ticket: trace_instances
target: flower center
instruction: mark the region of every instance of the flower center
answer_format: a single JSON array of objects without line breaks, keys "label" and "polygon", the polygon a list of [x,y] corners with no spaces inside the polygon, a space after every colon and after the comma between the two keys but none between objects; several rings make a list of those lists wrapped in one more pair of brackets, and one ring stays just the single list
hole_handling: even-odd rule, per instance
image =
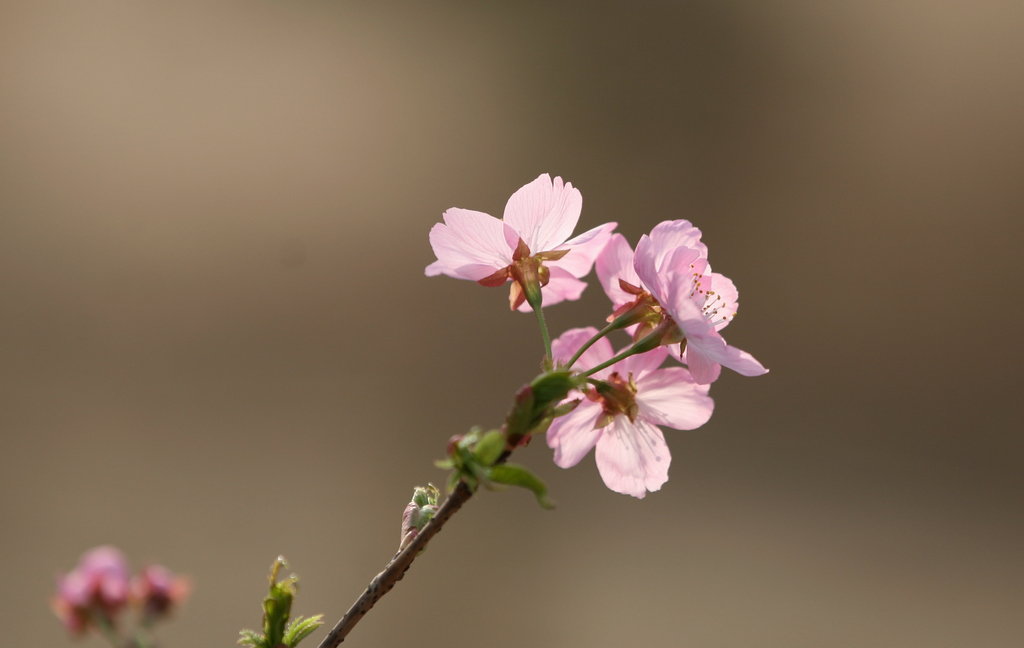
[{"label": "flower center", "polygon": [[638,413],[638,408],[635,398],[637,391],[637,387],[631,372],[627,379],[623,379],[618,372],[614,372],[606,380],[593,382],[593,389],[587,392],[587,398],[593,402],[601,404],[603,408],[603,412],[594,425],[596,430],[610,425],[618,415],[626,415],[630,421],[634,422]]},{"label": "flower center", "polygon": [[[735,308],[730,310],[721,295],[710,289],[712,285],[711,278],[704,275],[703,270],[698,268],[696,264],[691,264],[691,288],[689,296],[701,309],[704,316],[713,327],[717,328],[731,318],[735,318]],[[702,267],[706,267],[706,263],[699,262]]]},{"label": "flower center", "polygon": [[543,262],[559,260],[571,251],[569,249],[546,251],[533,255],[524,240],[520,238],[516,249],[513,254],[513,263],[476,282],[486,287],[496,287],[504,285],[508,280],[512,280],[509,299],[511,309],[515,310],[528,300],[532,304],[539,304],[541,297],[540,290],[550,282],[550,270]]}]

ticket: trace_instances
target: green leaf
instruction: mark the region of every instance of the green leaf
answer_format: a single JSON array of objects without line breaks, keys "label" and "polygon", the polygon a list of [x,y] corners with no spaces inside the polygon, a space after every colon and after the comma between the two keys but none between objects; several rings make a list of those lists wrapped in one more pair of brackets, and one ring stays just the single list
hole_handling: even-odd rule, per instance
[{"label": "green leaf", "polygon": [[546,485],[537,477],[525,467],[513,464],[503,464],[491,468],[490,480],[496,483],[522,487],[527,489],[534,493],[540,506],[546,509],[554,508],[554,503],[548,498]]},{"label": "green leaf", "polygon": [[504,435],[500,432],[496,430],[491,430],[482,437],[476,445],[474,449],[474,454],[477,461],[484,466],[491,467],[500,456],[504,450],[506,444]]},{"label": "green leaf", "polygon": [[577,399],[554,407],[551,411],[551,417],[556,418],[567,415],[574,410],[581,403],[581,399]]},{"label": "green leaf", "polygon": [[239,632],[241,636],[237,643],[242,646],[249,646],[253,648],[269,648],[266,644],[266,638],[260,633],[250,629],[244,629]]},{"label": "green leaf", "polygon": [[300,615],[289,624],[282,642],[293,648],[303,639],[313,632],[323,624],[322,615],[318,615],[305,619]]}]

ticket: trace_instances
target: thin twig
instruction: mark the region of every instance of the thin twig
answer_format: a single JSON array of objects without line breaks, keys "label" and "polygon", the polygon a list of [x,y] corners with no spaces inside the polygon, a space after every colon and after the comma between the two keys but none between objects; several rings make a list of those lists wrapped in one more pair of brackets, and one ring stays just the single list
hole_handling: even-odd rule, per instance
[{"label": "thin twig", "polygon": [[336,648],[367,612],[373,607],[375,603],[394,587],[397,582],[401,580],[417,556],[426,546],[430,540],[473,494],[465,482],[460,482],[440,507],[435,515],[420,531],[416,538],[403,550],[399,552],[373,580],[344,616],[319,645],[319,648]]}]

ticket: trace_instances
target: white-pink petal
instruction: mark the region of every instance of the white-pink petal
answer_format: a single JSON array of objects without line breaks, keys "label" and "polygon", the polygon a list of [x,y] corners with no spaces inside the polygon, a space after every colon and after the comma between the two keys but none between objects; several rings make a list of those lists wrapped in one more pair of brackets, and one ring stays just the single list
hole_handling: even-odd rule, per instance
[{"label": "white-pink petal", "polygon": [[438,260],[425,268],[427,276],[444,275],[477,281],[511,264],[514,248],[510,248],[506,235],[506,227],[500,220],[481,212],[452,207],[443,214],[444,223],[434,224],[428,237]]},{"label": "white-pink petal", "polygon": [[595,456],[598,468],[604,482],[611,490],[643,499],[647,491],[657,491],[667,480],[671,456],[660,428],[639,418],[632,424],[626,416],[618,416],[613,424],[604,429],[596,444]]},{"label": "white-pink petal", "polygon": [[688,370],[682,367],[671,367],[653,372],[637,380],[638,390],[636,400],[640,417],[652,423],[682,430],[691,430],[701,426],[709,420],[713,412],[714,402],[708,395],[709,385],[697,385]]},{"label": "white-pink petal", "polygon": [[509,199],[505,208],[503,220],[511,226],[527,244],[532,254],[552,250],[567,240],[577,224],[582,209],[582,195],[569,183],[564,183],[559,176],[552,180],[548,174],[542,174],[535,180],[516,191]]},{"label": "white-pink petal", "polygon": [[572,412],[553,421],[546,434],[548,446],[554,449],[554,463],[563,468],[569,468],[576,465],[596,444],[602,433],[602,429],[595,429],[594,425],[603,412],[603,408],[600,404],[584,400]]}]

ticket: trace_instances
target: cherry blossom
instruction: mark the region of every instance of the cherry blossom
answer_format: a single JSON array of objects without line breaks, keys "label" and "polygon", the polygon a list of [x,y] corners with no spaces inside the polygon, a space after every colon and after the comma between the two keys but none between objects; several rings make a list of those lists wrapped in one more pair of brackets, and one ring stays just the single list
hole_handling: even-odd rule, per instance
[{"label": "cherry blossom", "polygon": [[707,385],[718,378],[723,365],[745,376],[757,376],[768,372],[750,353],[728,345],[718,332],[734,318],[738,307],[738,292],[730,279],[712,271],[707,259],[707,248],[700,240],[701,232],[685,220],[662,222],[640,240],[634,255],[624,237],[614,235],[595,263],[599,280],[616,308],[614,316],[631,313],[637,325],[631,331],[637,340],[661,325],[666,331],[666,342],[671,342],[672,355],[687,364],[695,381]]},{"label": "cherry blossom", "polygon": [[448,209],[443,215],[444,222],[435,224],[428,235],[437,260],[425,269],[426,276],[444,275],[474,281],[489,287],[500,286],[511,280],[510,303],[511,308],[528,312],[527,291],[539,289],[543,304],[548,305],[579,298],[587,284],[579,279],[589,273],[597,256],[606,244],[616,223],[606,223],[569,240],[581,214],[582,196],[578,190],[558,177],[543,174],[517,191],[507,201],[502,220],[481,212],[458,208]]},{"label": "cherry blossom", "polygon": [[[568,414],[553,421],[547,432],[547,444],[554,449],[554,462],[563,469],[575,466],[593,447],[598,468],[604,482],[612,490],[642,499],[648,491],[657,491],[667,480],[671,456],[659,425],[684,430],[695,429],[708,421],[713,411],[713,400],[708,396],[709,386],[696,384],[687,369],[682,367],[658,368],[668,354],[667,348],[659,347],[649,352],[629,357],[592,375],[597,382],[584,391],[570,395],[570,400],[579,398],[579,405]],[[598,332],[593,327],[569,330],[553,342],[553,354],[557,360],[565,362]],[[573,368],[585,371],[611,359],[614,355],[611,343],[603,337],[580,356]]]}]

